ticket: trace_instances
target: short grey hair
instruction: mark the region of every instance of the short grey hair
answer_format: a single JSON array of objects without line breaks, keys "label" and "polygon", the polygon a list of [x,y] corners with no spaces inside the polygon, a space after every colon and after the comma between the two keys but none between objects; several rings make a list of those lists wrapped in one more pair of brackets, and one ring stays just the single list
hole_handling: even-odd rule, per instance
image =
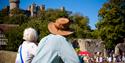
[{"label": "short grey hair", "polygon": [[23,35],[23,39],[27,41],[32,41],[33,42],[37,41],[38,37],[37,31],[34,29],[30,27],[31,28],[26,28],[24,31]]}]

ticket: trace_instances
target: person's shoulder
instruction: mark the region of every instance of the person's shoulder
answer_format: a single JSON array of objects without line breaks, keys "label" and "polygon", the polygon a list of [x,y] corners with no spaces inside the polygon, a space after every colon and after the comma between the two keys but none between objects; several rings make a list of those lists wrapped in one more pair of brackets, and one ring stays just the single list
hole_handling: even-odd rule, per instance
[{"label": "person's shoulder", "polygon": [[33,49],[35,48],[35,50],[38,46],[34,43],[32,41],[29,45],[30,48]]},{"label": "person's shoulder", "polygon": [[48,35],[43,38],[42,37],[42,41],[44,39],[50,38],[48,39],[54,39],[52,40],[57,39],[65,39],[65,37],[60,35],[52,34],[50,34]]},{"label": "person's shoulder", "polygon": [[54,42],[66,40],[66,38],[60,35],[50,34],[46,36],[40,40],[41,43],[45,43],[47,39],[48,42],[49,41],[53,41]]},{"label": "person's shoulder", "polygon": [[35,46],[37,45],[33,42],[29,43],[33,46],[35,45]]},{"label": "person's shoulder", "polygon": [[26,45],[33,46],[37,46],[34,42],[26,41],[23,43]]},{"label": "person's shoulder", "polygon": [[53,36],[57,38],[60,38],[65,39],[65,37],[61,35],[57,35],[51,34]]},{"label": "person's shoulder", "polygon": [[65,37],[60,35],[50,34],[50,37],[48,39],[51,41],[56,42],[60,41],[58,42],[63,42],[67,39]]}]

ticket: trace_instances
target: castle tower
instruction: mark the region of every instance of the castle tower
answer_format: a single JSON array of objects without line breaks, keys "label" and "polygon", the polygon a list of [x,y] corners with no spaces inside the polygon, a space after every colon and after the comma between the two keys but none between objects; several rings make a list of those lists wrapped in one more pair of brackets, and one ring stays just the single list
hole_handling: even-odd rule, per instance
[{"label": "castle tower", "polygon": [[36,10],[36,5],[37,4],[33,3],[30,8],[31,16],[36,16],[37,8]]},{"label": "castle tower", "polygon": [[65,11],[65,7],[63,5],[60,9],[61,11]]},{"label": "castle tower", "polygon": [[41,5],[40,8],[41,11],[45,11],[45,5]]},{"label": "castle tower", "polygon": [[10,10],[11,10],[15,8],[19,8],[19,6],[20,0],[9,0],[10,4]]}]

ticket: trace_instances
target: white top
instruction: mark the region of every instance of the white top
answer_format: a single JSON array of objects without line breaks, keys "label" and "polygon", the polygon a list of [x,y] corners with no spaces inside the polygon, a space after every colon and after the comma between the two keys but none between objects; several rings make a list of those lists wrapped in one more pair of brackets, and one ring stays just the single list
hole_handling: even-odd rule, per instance
[{"label": "white top", "polygon": [[103,62],[103,58],[101,57],[99,57],[99,62]]},{"label": "white top", "polygon": [[122,61],[125,61],[125,56],[122,56]]},{"label": "white top", "polygon": [[96,57],[96,62],[99,62],[99,57]]},{"label": "white top", "polygon": [[113,58],[113,62],[116,62],[116,58],[114,56]]},{"label": "white top", "polygon": [[[26,63],[30,63],[32,60],[35,54],[36,54],[37,46],[35,43],[27,41],[24,41],[22,44],[22,52],[21,50],[22,54],[23,62]],[[14,63],[21,63],[20,50],[21,46],[20,44],[20,47],[19,47],[16,59],[16,62]]]},{"label": "white top", "polygon": [[112,57],[108,57],[108,61],[111,62],[112,61]]}]

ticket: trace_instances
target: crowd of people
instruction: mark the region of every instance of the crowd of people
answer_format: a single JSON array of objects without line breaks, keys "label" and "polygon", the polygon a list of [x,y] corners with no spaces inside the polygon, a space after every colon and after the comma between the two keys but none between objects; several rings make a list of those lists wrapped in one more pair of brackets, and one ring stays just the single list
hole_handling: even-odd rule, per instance
[{"label": "crowd of people", "polygon": [[125,53],[123,51],[122,55],[116,55],[113,53],[112,52],[108,53],[107,57],[106,55],[105,57],[103,52],[96,52],[90,56],[89,54],[87,55],[82,55],[78,54],[81,61],[81,63],[125,63]]},{"label": "crowd of people", "polygon": [[23,42],[19,47],[15,63],[107,63],[105,62],[110,63],[121,62],[125,63],[125,53],[124,53],[121,55],[117,55],[117,56],[112,53],[108,54],[110,55],[106,57],[105,58],[102,52],[95,52],[95,54],[93,54],[87,51],[82,51],[78,52],[78,55],[77,53],[74,48],[73,48],[71,43],[67,41],[66,36],[67,36],[73,33],[72,30],[71,32],[68,26],[70,25],[71,21],[67,18],[59,18],[54,21],[56,22],[50,22],[48,25],[48,30],[49,30],[51,34],[48,35],[43,38],[42,37],[39,43],[37,42],[38,36],[37,32],[34,28],[30,27],[31,28],[27,28],[24,30],[23,37],[24,41]]}]

